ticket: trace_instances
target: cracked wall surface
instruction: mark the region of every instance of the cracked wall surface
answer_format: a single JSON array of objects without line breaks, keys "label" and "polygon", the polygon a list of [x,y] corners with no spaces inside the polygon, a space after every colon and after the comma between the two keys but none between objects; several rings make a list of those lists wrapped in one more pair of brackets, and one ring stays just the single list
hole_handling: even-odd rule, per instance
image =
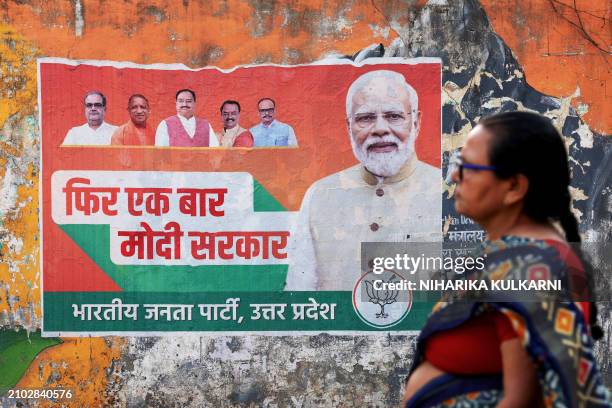
[{"label": "cracked wall surface", "polygon": [[[439,57],[443,60],[443,155],[462,145],[470,129],[481,116],[500,110],[523,109],[541,112],[552,118],[566,140],[571,157],[573,207],[585,236],[592,241],[610,240],[612,228],[612,158],[609,78],[612,6],[606,1],[563,2],[559,0],[449,1],[274,1],[266,0],[206,2],[193,0],[132,2],[88,0],[56,1],[0,1],[0,240],[2,259],[0,266],[0,326],[5,330],[26,329],[31,332],[40,329],[40,294],[38,208],[39,138],[36,93],[36,57],[43,56],[156,63],[183,63],[191,67],[215,65],[226,69],[241,64],[273,63],[284,64],[310,63],[332,55],[360,61],[370,56]],[[71,406],[136,406],[169,407],[198,406],[397,406],[414,349],[415,336],[306,336],[296,337],[183,335],[179,337],[143,338],[64,338],[62,343],[41,352],[18,383],[18,388],[67,387],[77,391]],[[599,306],[606,338],[596,345],[600,364],[610,385],[610,303]],[[446,186],[445,213],[452,214],[452,187]],[[44,401],[33,401],[31,406],[52,406]]]}]

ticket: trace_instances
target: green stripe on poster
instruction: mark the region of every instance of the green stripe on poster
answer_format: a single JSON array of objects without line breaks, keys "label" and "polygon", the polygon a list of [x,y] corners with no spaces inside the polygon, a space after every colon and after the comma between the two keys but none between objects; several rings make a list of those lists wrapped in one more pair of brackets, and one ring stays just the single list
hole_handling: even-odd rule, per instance
[{"label": "green stripe on poster", "polygon": [[80,224],[64,224],[59,227],[112,279],[125,291],[157,292],[162,291],[180,292],[207,291],[279,291],[283,289],[288,267],[287,265],[247,265],[201,266],[125,265],[115,265],[110,258],[110,227],[106,225]]},{"label": "green stripe on poster", "polygon": [[[145,292],[166,291],[178,292],[205,291],[279,291],[283,289],[288,267],[287,265],[245,265],[167,266],[115,265],[110,258],[110,230],[109,225],[77,224],[59,226],[99,267],[125,291],[141,291]],[[253,206],[255,212],[278,211],[286,210],[260,183],[253,179]]]},{"label": "green stripe on poster", "polygon": [[[419,330],[424,324],[434,303],[416,300],[405,318],[389,329],[380,329],[364,323],[354,311],[351,292],[220,292],[210,293],[130,292],[53,292],[44,294],[44,332],[82,332],[86,333],[105,332],[161,332],[182,331],[215,332],[250,331],[256,332],[281,331],[392,331]],[[113,301],[128,313],[119,318],[118,306],[113,313]],[[309,305],[317,305],[319,312],[309,313]],[[78,314],[83,309],[83,315]]]},{"label": "green stripe on poster", "polygon": [[278,200],[268,192],[262,184],[257,181],[258,180],[253,179],[253,203],[255,212],[278,211],[287,211]]}]

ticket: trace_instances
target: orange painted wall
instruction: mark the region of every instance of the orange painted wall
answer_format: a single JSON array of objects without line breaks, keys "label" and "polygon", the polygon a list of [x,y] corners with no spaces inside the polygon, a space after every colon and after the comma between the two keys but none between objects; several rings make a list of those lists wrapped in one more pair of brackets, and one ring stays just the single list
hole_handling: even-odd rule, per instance
[{"label": "orange painted wall", "polygon": [[[83,0],[83,15],[84,25],[80,36],[76,36],[74,5],[68,1],[36,1],[9,3],[4,10],[5,20],[15,30],[33,43],[42,55],[82,59],[126,60],[141,63],[182,63],[191,67],[214,65],[226,68],[241,64],[268,62],[291,64],[314,61],[329,53],[351,54],[374,42],[388,44],[398,35],[393,29],[383,30],[391,22],[400,25],[410,20],[405,1],[328,1],[305,0],[296,2],[245,2],[237,0],[216,3],[151,1],[145,2],[100,2],[96,0]],[[607,84],[612,64],[610,49],[612,42],[612,4],[604,0],[580,0],[576,2],[578,13],[571,9],[569,0],[484,0],[482,4],[495,30],[511,48],[526,71],[527,80],[537,89],[554,96],[571,96],[579,86],[581,93],[575,104],[583,104],[584,117],[591,127],[603,133],[612,132],[612,121],[609,108],[612,95]],[[417,8],[425,2],[414,0],[411,6]],[[574,25],[582,22],[584,33]],[[601,50],[588,40],[589,35]]]},{"label": "orange painted wall", "polygon": [[[276,2],[228,0],[224,2],[172,1],[154,0],[143,2],[83,0],[81,16],[84,22],[81,30],[73,1],[34,0],[1,3],[0,48],[3,84],[0,90],[0,127],[4,136],[0,139],[0,178],[3,184],[13,183],[16,193],[13,206],[2,216],[3,235],[22,241],[18,246],[3,240],[0,282],[12,297],[0,296],[0,317],[22,313],[25,317],[12,323],[34,329],[40,317],[38,208],[37,125],[28,119],[36,111],[36,56],[53,56],[77,59],[105,59],[143,63],[182,63],[190,67],[212,65],[227,68],[242,64],[272,63],[287,64],[308,63],[332,53],[352,54],[373,43],[390,44],[399,34],[392,28],[410,23],[410,7],[421,8],[425,1],[325,1],[309,0]],[[569,97],[580,87],[580,96],[572,101],[591,128],[607,134],[612,133],[611,92],[608,83],[612,63],[610,55],[612,5],[606,0],[580,0],[576,3],[581,12],[577,14],[559,3],[566,0],[484,0],[482,4],[495,30],[515,53],[531,86],[555,97]],[[114,397],[105,394],[108,382],[113,380],[112,366],[120,357],[124,341],[117,338],[68,340],[38,356],[17,387],[65,386],[78,391],[74,406],[100,406]],[[584,29],[603,50],[598,49],[574,24],[579,14],[583,22]],[[9,162],[15,159],[22,163],[8,174]],[[52,370],[59,370],[59,377],[51,376]],[[553,3],[561,10],[559,15],[553,10]],[[48,383],[49,378],[60,378],[54,383]]]},{"label": "orange painted wall", "polygon": [[605,134],[612,134],[612,88],[608,82],[612,72],[612,2],[604,0],[529,0],[525,1],[505,0],[483,0],[483,5],[496,33],[501,36],[512,50],[525,72],[526,79],[533,87],[546,94],[558,97],[570,97],[579,88],[581,93],[571,102],[592,129]]}]

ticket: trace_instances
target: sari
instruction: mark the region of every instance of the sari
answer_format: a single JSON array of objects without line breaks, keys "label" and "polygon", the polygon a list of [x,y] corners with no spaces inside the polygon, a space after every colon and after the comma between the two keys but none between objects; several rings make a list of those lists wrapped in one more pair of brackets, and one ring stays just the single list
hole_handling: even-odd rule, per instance
[{"label": "sari", "polygon": [[[493,311],[503,313],[510,321],[521,343],[536,366],[542,401],[546,407],[610,407],[610,392],[604,384],[593,354],[593,347],[587,323],[575,297],[572,286],[572,274],[558,250],[545,242],[518,237],[508,236],[496,241],[483,242],[482,253],[487,256],[485,269],[461,279],[483,279],[490,289],[492,280],[558,280],[561,284],[561,290],[550,292],[534,292],[526,299],[525,294],[512,291],[489,291],[455,293],[445,296],[435,306],[419,336],[411,373],[424,361],[424,349],[426,341],[434,334],[454,328],[474,317]],[[405,407],[495,407],[503,398],[503,379],[501,374],[487,375],[465,375],[445,374],[433,379],[418,390],[407,403]]]}]

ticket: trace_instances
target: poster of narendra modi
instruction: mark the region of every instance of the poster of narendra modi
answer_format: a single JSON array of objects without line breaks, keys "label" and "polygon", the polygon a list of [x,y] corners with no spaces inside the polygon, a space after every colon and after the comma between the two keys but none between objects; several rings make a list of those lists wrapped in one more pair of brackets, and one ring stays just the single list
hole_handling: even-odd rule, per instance
[{"label": "poster of narendra modi", "polygon": [[362,242],[429,243],[442,241],[441,108],[441,61],[430,58],[411,59],[373,58],[358,64],[340,58],[301,66],[257,65],[224,70],[211,67],[191,70],[181,65],[139,65],[125,62],[87,61],[43,58],[38,61],[41,146],[43,335],[149,335],[181,332],[356,333],[381,330],[408,331],[420,329],[431,306],[414,302],[411,293],[373,293],[361,261]]},{"label": "poster of narendra modi", "polygon": [[357,279],[361,276],[360,252],[361,242],[441,242],[440,222],[442,209],[441,178],[440,168],[427,162],[427,156],[416,154],[416,140],[425,139],[419,146],[435,145],[434,137],[427,141],[427,127],[432,126],[425,113],[433,105],[427,102],[425,91],[421,91],[421,98],[415,88],[419,79],[408,79],[404,73],[389,69],[376,69],[362,73],[347,85],[345,101],[345,131],[357,163],[320,179],[311,184],[302,201],[298,220],[292,237],[295,245],[292,249],[296,256],[290,265],[287,281],[288,288],[299,290],[352,290]]}]

